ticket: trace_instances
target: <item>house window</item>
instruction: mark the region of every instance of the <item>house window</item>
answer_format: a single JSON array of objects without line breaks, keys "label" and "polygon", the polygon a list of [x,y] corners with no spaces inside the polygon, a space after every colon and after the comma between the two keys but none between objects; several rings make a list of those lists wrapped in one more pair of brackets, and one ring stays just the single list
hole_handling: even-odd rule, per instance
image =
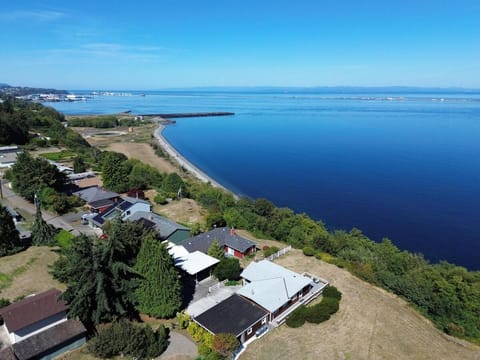
[{"label": "house window", "polygon": [[261,323],[262,325],[266,324],[267,320],[266,316],[264,319],[263,318]]},{"label": "house window", "polygon": [[253,331],[252,327],[251,329],[250,327],[247,331],[247,335],[250,335]]},{"label": "house window", "polygon": [[129,209],[126,213],[127,216],[131,214],[131,212]]}]

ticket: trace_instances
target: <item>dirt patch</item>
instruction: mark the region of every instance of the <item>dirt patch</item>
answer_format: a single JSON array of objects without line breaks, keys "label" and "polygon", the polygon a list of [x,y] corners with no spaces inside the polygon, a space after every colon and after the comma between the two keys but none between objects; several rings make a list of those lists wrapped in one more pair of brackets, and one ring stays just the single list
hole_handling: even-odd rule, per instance
[{"label": "dirt patch", "polygon": [[153,205],[153,211],[166,217],[176,222],[186,224],[201,223],[205,222],[206,211],[195,201],[191,199],[184,198],[180,200],[174,200],[165,205],[156,204],[153,200],[157,192],[154,190],[148,190],[145,195]]},{"label": "dirt patch", "polygon": [[277,260],[279,264],[298,272],[306,271],[327,279],[343,293],[339,311],[327,322],[317,325],[307,323],[299,329],[292,329],[284,325],[251,344],[241,358],[242,360],[261,359],[409,359],[480,359],[480,348],[472,344],[448,337],[437,329],[427,320],[414,310],[402,299],[379,288],[373,286],[355,277],[346,271],[311,257],[306,257],[298,250],[293,250],[289,254]]},{"label": "dirt patch", "polygon": [[161,172],[170,173],[178,170],[167,160],[156,155],[153,149],[149,144],[143,143],[121,142],[116,142],[108,145],[107,150],[113,151],[125,154],[129,158],[134,158],[142,161],[143,162],[156,168]]},{"label": "dirt patch", "polygon": [[0,263],[0,273],[10,277],[12,282],[0,291],[0,297],[6,298],[13,300],[18,297],[40,292],[53,288],[64,290],[65,285],[53,279],[49,272],[49,268],[58,258],[58,254],[48,247],[32,247],[20,253],[10,256],[2,257]]}]

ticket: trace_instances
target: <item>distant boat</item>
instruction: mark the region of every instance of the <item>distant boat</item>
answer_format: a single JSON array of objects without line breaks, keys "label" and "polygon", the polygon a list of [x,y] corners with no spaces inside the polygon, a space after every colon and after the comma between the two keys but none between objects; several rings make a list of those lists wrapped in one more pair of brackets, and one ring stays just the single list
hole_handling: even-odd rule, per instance
[{"label": "distant boat", "polygon": [[147,96],[143,93],[141,93],[140,96],[144,97]]}]

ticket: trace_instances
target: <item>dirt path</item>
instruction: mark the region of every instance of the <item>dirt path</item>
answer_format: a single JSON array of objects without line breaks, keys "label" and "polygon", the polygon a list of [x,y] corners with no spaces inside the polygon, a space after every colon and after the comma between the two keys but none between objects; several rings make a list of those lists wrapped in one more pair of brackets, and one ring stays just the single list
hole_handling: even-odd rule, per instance
[{"label": "dirt path", "polygon": [[134,158],[142,161],[147,164],[153,166],[162,172],[170,173],[177,171],[175,167],[167,160],[160,157],[156,155],[154,151],[150,145],[143,143],[114,142],[110,144],[107,149],[108,150],[117,152],[125,154],[129,158]]},{"label": "dirt path", "polygon": [[404,301],[398,297],[358,279],[346,271],[311,257],[305,257],[299,250],[293,250],[290,254],[277,260],[278,263],[298,272],[307,271],[327,279],[342,291],[343,295],[339,312],[326,322],[318,325],[306,323],[302,328],[292,329],[284,325],[251,344],[242,356],[240,360],[261,359],[385,359],[466,359],[480,359],[480,347],[455,339],[451,339],[436,329],[431,323],[416,312]]}]

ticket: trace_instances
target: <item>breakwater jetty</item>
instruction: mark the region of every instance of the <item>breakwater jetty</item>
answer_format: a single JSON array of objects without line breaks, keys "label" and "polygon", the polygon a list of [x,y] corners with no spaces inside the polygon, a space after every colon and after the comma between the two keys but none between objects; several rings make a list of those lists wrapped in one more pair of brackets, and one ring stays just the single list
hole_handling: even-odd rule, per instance
[{"label": "breakwater jetty", "polygon": [[200,117],[224,116],[231,116],[236,114],[232,112],[195,112],[193,113],[169,113],[147,114],[140,114],[140,116],[146,116],[159,117],[167,119],[179,118]]}]

